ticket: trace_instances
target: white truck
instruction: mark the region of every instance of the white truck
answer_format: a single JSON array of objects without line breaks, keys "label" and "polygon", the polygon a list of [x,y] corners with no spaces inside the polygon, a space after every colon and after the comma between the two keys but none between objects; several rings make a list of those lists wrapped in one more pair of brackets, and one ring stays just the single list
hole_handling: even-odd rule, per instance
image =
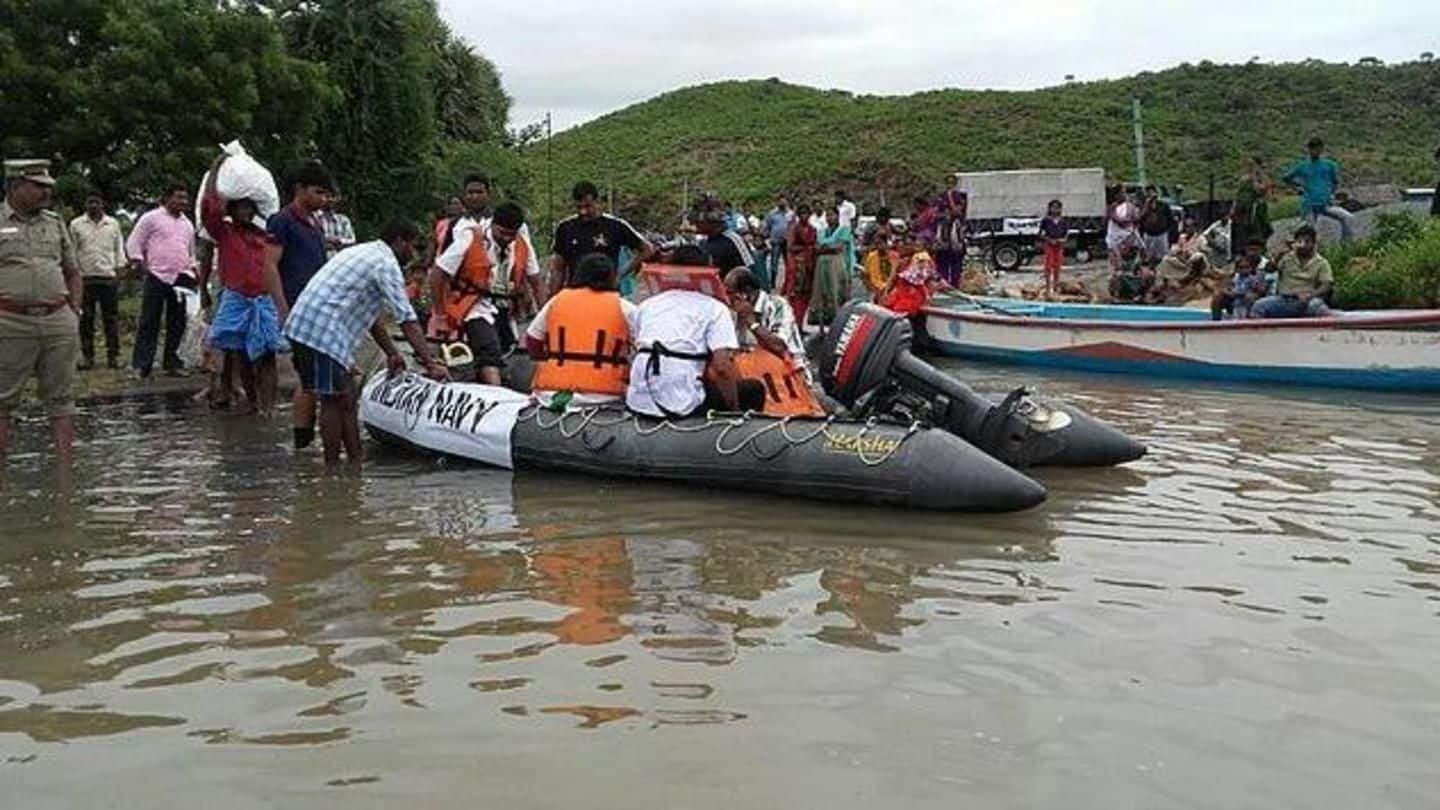
[{"label": "white truck", "polygon": [[1070,241],[1066,248],[1082,263],[1104,253],[1103,242],[1106,223],[1106,198],[1105,171],[1099,168],[1078,169],[1034,169],[955,173],[956,188],[968,195],[967,226],[970,244],[981,249],[999,270],[1014,271],[1035,253],[1040,223],[1051,200],[1060,200],[1070,231]]}]

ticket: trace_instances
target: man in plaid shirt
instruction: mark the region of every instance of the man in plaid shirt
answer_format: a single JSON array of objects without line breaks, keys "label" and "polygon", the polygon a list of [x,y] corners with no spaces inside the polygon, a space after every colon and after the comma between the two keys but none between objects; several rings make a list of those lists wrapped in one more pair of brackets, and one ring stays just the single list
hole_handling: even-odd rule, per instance
[{"label": "man in plaid shirt", "polygon": [[345,214],[338,211],[337,207],[342,200],[338,193],[327,196],[325,205],[317,215],[325,240],[328,259],[339,252],[356,244],[357,240],[351,220]]},{"label": "man in plaid shirt", "polygon": [[281,316],[294,351],[294,362],[303,389],[321,399],[320,426],[326,464],[338,464],[342,444],[351,463],[358,466],[362,459],[358,414],[358,389],[350,372],[357,344],[367,329],[386,356],[391,374],[402,373],[407,366],[378,317],[387,306],[431,379],[448,380],[448,371],[433,358],[406,293],[401,265],[413,259],[420,232],[412,222],[392,222],[382,230],[381,239],[341,251],[317,272],[296,301],[293,310]]}]

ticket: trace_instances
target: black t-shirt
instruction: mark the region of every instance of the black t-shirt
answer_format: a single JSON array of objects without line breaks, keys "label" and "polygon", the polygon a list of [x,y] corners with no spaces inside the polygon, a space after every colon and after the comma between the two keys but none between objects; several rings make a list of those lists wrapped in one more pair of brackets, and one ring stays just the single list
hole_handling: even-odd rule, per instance
[{"label": "black t-shirt", "polygon": [[1168,204],[1162,201],[1157,201],[1152,205],[1146,207],[1141,216],[1138,224],[1141,233],[1151,237],[1169,233],[1172,226],[1172,213]]},{"label": "black t-shirt", "polygon": [[723,274],[737,267],[749,268],[753,261],[753,255],[741,237],[732,231],[727,230],[710,236],[700,245],[710,260],[710,264]]},{"label": "black t-shirt", "polygon": [[602,253],[618,264],[621,247],[625,247],[637,253],[644,241],[640,234],[625,220],[607,214],[591,219],[582,219],[577,216],[572,216],[558,223],[554,234],[553,249],[565,262],[571,272],[584,256],[594,253]]}]

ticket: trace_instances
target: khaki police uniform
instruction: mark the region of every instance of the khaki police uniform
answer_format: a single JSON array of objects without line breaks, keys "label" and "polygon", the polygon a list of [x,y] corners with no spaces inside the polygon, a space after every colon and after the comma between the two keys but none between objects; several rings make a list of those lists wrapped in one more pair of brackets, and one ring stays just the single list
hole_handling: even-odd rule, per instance
[{"label": "khaki police uniform", "polygon": [[[22,388],[32,375],[36,378],[40,397],[52,417],[74,413],[73,387],[79,350],[78,317],[69,302],[63,267],[77,268],[76,254],[68,231],[60,217],[48,209],[24,218],[6,202],[0,202],[0,413],[9,413],[18,402]],[[34,183],[53,184],[46,161],[5,161],[5,178],[22,177]]]}]

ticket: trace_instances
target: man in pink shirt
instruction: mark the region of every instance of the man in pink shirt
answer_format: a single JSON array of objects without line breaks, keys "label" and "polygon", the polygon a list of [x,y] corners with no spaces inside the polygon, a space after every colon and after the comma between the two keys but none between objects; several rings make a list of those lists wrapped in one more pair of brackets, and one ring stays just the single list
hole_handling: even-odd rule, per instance
[{"label": "man in pink shirt", "polygon": [[153,370],[162,314],[165,320],[164,369],[169,376],[183,376],[183,364],[177,354],[186,326],[186,315],[183,302],[175,291],[177,287],[195,289],[194,226],[184,213],[191,203],[186,187],[174,185],[168,191],[161,204],[139,218],[126,244],[126,251],[133,266],[144,271],[142,301],[132,362],[133,374],[142,380],[148,378]]}]

